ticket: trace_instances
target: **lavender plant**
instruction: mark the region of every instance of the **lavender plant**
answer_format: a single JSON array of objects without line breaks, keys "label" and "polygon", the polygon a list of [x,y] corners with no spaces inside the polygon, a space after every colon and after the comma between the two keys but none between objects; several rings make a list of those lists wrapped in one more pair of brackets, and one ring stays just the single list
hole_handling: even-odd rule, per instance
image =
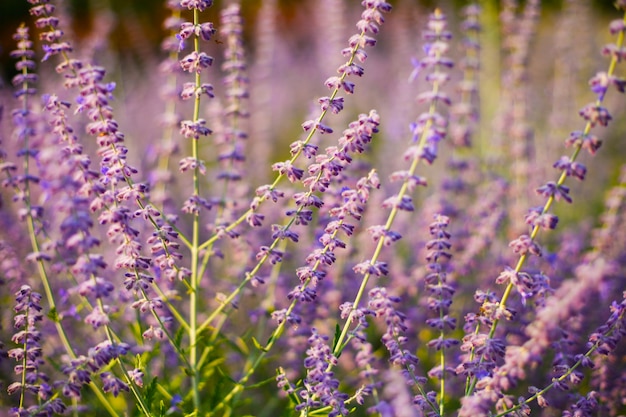
[{"label": "lavender plant", "polygon": [[[506,2],[499,13],[489,4],[469,4],[458,12],[445,4],[431,12],[409,2],[361,1],[355,33],[339,33],[356,6],[330,2],[301,2],[284,16],[276,1],[263,1],[255,33],[246,28],[254,22],[248,4],[236,1],[168,0],[161,63],[145,63],[151,69],[138,76],[113,54],[98,53],[107,42],[89,43],[63,34],[72,24],[53,0],[28,0],[34,26],[16,26],[13,89],[0,102],[0,169],[3,175],[0,240],[0,414],[14,416],[90,415],[99,416],[410,416],[623,415],[626,290],[624,162],[600,147],[617,135],[626,81],[618,76],[625,52],[626,1],[618,0],[608,33],[615,39],[600,50],[608,60],[588,82],[595,100],[578,111],[584,122],[564,140],[570,156],[554,156],[555,179],[537,179],[551,167],[538,166],[544,120],[533,112],[532,101],[542,36],[541,2]],[[484,80],[493,47],[503,49],[502,86]],[[389,44],[413,45],[414,58],[404,57],[405,70],[390,68]],[[416,99],[399,114],[390,92],[411,89]],[[276,35],[282,19],[297,20],[288,40]],[[315,35],[315,46],[299,57],[298,38]],[[606,200],[576,182],[593,181],[595,190],[608,183]],[[576,14],[568,11],[559,22],[568,28]],[[577,42],[595,43],[592,34],[577,34]],[[497,116],[496,139],[492,147],[491,116]],[[312,100],[307,89],[329,93]],[[600,159],[600,164],[584,161],[585,153]],[[344,62],[329,69],[340,55]]]}]

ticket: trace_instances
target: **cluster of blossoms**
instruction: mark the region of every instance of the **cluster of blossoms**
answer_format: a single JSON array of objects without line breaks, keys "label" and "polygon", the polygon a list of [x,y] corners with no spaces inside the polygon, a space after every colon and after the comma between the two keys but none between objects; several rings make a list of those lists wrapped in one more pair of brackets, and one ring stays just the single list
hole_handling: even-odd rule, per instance
[{"label": "cluster of blossoms", "polygon": [[[64,396],[76,399],[81,399],[81,390],[83,386],[92,382],[92,376],[100,370],[121,357],[127,354],[130,350],[130,345],[123,343],[113,343],[108,341],[104,341],[89,349],[87,355],[82,355],[71,359],[68,364],[64,365],[62,369],[67,378],[62,384],[62,391]],[[129,391],[129,385],[118,378],[112,372],[101,372],[100,377],[104,383],[103,388],[103,392],[112,392],[115,396],[119,395],[120,391]],[[138,386],[143,386],[143,373],[139,368],[128,372],[128,373],[134,383]]]},{"label": "cluster of blossoms", "polygon": [[345,405],[345,402],[350,396],[339,391],[340,381],[335,378],[333,372],[329,370],[329,365],[334,367],[337,363],[337,359],[333,354],[331,349],[328,345],[328,337],[318,334],[316,329],[312,329],[312,334],[308,341],[309,347],[304,365],[307,370],[307,375],[304,381],[305,388],[299,392],[304,401],[296,406],[296,411],[304,411],[317,408],[321,406],[331,406],[332,410],[328,415],[333,417],[348,415],[348,410]]},{"label": "cluster of blossoms", "polygon": [[238,204],[236,200],[243,191],[247,191],[247,187],[242,186],[237,189],[236,185],[241,183],[243,176],[242,168],[245,162],[245,141],[248,137],[245,127],[245,122],[250,116],[244,103],[249,99],[249,87],[250,81],[247,75],[247,69],[243,41],[243,21],[239,4],[234,3],[222,10],[220,34],[225,39],[224,58],[222,69],[225,74],[223,80],[226,101],[223,111],[223,119],[222,128],[215,143],[223,147],[218,156],[222,170],[217,174],[217,179],[223,181],[225,191],[230,186],[228,194],[231,201],[220,201],[223,209],[215,223],[221,226],[234,220],[233,208]]},{"label": "cluster of blossoms", "polygon": [[[136,217],[156,218],[160,213],[150,206],[142,204],[141,200],[147,197],[148,187],[145,183],[135,183],[132,179],[138,170],[127,163],[128,148],[124,144],[124,134],[120,131],[110,103],[115,84],[104,82],[106,74],[104,68],[68,58],[71,48],[67,42],[59,42],[63,32],[55,29],[59,20],[51,16],[55,8],[46,2],[34,2],[30,13],[39,16],[37,27],[50,29],[41,36],[47,43],[46,50],[47,56],[61,54],[64,60],[57,67],[57,72],[64,74],[66,87],[79,89],[76,112],[85,114],[90,121],[86,127],[86,132],[96,137],[99,148],[100,166],[99,173],[88,169],[89,159],[80,156],[81,148],[75,146],[71,128],[67,124],[63,110],[70,105],[51,96],[46,106],[56,118],[53,122],[58,135],[62,136],[69,146],[63,150],[76,158],[76,162],[73,174],[76,180],[73,198],[76,204],[62,229],[69,233],[68,242],[82,242],[82,247],[76,249],[75,263],[71,266],[72,273],[85,278],[78,292],[84,296],[90,294],[99,300],[108,297],[112,290],[111,285],[99,277],[99,271],[107,268],[103,257],[88,251],[99,243],[88,231],[92,225],[86,214],[78,211],[89,199],[89,210],[100,213],[97,221],[102,225],[107,225],[107,235],[110,242],[116,245],[115,268],[126,270],[127,282],[125,287],[137,289],[141,286],[140,282],[152,282],[150,270],[152,259],[142,254],[142,243],[139,238],[140,232],[132,223]],[[108,314],[116,309],[104,303],[98,303],[85,320],[95,328],[109,324]],[[138,203],[138,209],[131,207],[130,203]]]},{"label": "cluster of blossoms", "polygon": [[[351,36],[349,40],[349,47],[344,49],[342,53],[348,60],[337,69],[339,75],[330,77],[325,81],[325,85],[332,91],[330,96],[325,96],[318,99],[321,111],[320,116],[316,119],[307,120],[301,125],[307,135],[306,139],[293,142],[290,146],[292,156],[290,160],[272,165],[273,169],[279,173],[279,179],[285,176],[292,182],[301,179],[304,171],[294,166],[295,161],[302,153],[308,158],[313,158],[317,152],[317,146],[310,143],[315,133],[324,134],[329,134],[333,132],[332,128],[322,122],[328,111],[336,115],[344,108],[344,98],[337,95],[342,90],[348,94],[354,94],[355,83],[346,78],[355,75],[361,77],[364,73],[364,68],[356,63],[354,59],[364,62],[368,56],[364,47],[376,45],[376,39],[369,34],[378,34],[380,25],[384,22],[383,13],[390,12],[391,4],[381,0],[365,0],[361,3],[365,8],[357,25],[358,33]],[[271,185],[264,185],[256,189],[257,197],[252,201],[245,220],[252,226],[261,226],[264,216],[255,212],[263,201],[270,199],[275,202],[284,196],[284,192],[277,190],[275,185],[278,181]]]},{"label": "cluster of blossoms", "polygon": [[[210,66],[214,61],[212,57],[194,47],[194,49],[178,61],[183,71],[192,74],[197,74],[196,81],[185,82],[180,93],[181,100],[194,100],[194,106],[198,108],[201,96],[205,95],[209,97],[213,97],[213,88],[211,84],[199,82],[199,75]],[[194,140],[192,146],[194,151],[192,156],[181,159],[179,164],[181,172],[191,171],[195,176],[206,173],[204,166],[206,164],[197,156],[198,140],[213,133],[206,125],[206,120],[199,117],[198,111],[194,111],[193,118],[180,121],[180,133],[183,137]],[[199,23],[184,21],[180,24],[180,29],[177,36],[181,43],[178,50],[183,50],[185,46],[185,40],[194,39],[194,46],[197,40],[209,41],[216,31],[211,22]],[[198,187],[194,186],[193,194],[183,203],[182,212],[198,217],[201,209],[211,210],[212,206],[211,202],[200,196]],[[181,7],[200,12],[211,6],[212,2],[180,2]]]},{"label": "cluster of blossoms", "polygon": [[420,94],[417,102],[427,102],[430,106],[429,111],[421,115],[416,123],[410,124],[410,129],[413,136],[413,142],[405,154],[405,158],[411,162],[410,169],[393,172],[389,178],[393,181],[402,181],[402,186],[397,194],[386,199],[383,203],[383,207],[392,210],[385,225],[377,225],[369,227],[368,231],[378,247],[374,258],[359,263],[352,268],[355,272],[363,275],[363,286],[367,283],[370,276],[383,276],[388,274],[388,267],[386,263],[378,260],[378,255],[382,246],[388,246],[402,238],[401,234],[390,229],[398,211],[414,211],[414,206],[410,194],[418,185],[426,186],[426,179],[415,174],[419,160],[424,160],[430,165],[436,158],[438,144],[445,136],[447,123],[446,119],[436,111],[437,103],[451,104],[446,94],[440,91],[441,86],[448,80],[449,76],[440,69],[452,67],[452,61],[443,56],[448,49],[446,41],[451,35],[446,29],[446,18],[437,10],[430,18],[428,29],[424,34],[425,39],[430,42],[424,48],[427,53],[427,57],[415,63],[416,71],[411,77],[415,77],[422,68],[429,68],[433,71],[426,78],[433,86],[432,91]]},{"label": "cluster of blossoms", "polygon": [[[451,258],[450,249],[450,233],[446,230],[450,220],[446,216],[436,215],[435,220],[430,226],[431,240],[427,242],[426,248],[429,252],[426,258],[430,272],[424,280],[429,294],[427,301],[429,309],[436,313],[436,317],[427,320],[426,324],[439,331],[439,338],[429,341],[428,346],[439,351],[447,350],[458,344],[458,340],[445,337],[445,330],[454,330],[456,326],[456,319],[450,316],[449,312],[455,290],[453,286],[447,282],[446,262]],[[445,367],[445,359],[441,364],[430,371],[428,376],[444,379],[444,373],[454,373],[453,369]]]},{"label": "cluster of blossoms", "polygon": [[[323,247],[315,249],[306,259],[308,266],[298,268],[296,272],[300,282],[289,294],[289,298],[309,302],[316,299],[316,287],[326,274],[322,269],[333,264],[336,259],[335,253],[336,248],[345,248],[347,244],[337,237],[340,232],[349,237],[353,234],[355,226],[345,221],[351,218],[360,220],[372,188],[378,188],[380,184],[376,172],[372,170],[369,175],[359,180],[354,189],[344,187],[340,192],[340,203],[335,207],[330,208],[328,213],[331,218],[319,240]],[[315,163],[310,165],[308,169],[309,176],[303,179],[304,171],[297,171],[297,175],[308,188],[307,192],[297,193],[293,196],[297,209],[287,211],[286,215],[292,218],[294,224],[307,224],[311,222],[313,213],[311,208],[320,208],[325,202],[314,192],[324,192],[329,188],[332,180],[341,181],[341,174],[352,160],[351,153],[364,151],[372,139],[373,134],[378,132],[379,116],[374,110],[367,115],[362,113],[357,121],[351,122],[336,146],[327,147],[325,154],[317,155]],[[273,238],[277,240],[289,239],[297,243],[299,237],[297,233],[288,229],[292,222],[285,226],[273,225]],[[283,256],[279,251],[264,247],[258,256],[268,253],[278,259]],[[287,310],[280,310],[272,313],[279,323],[285,320]],[[286,317],[295,323],[299,323],[297,316],[291,314]],[[292,165],[288,176],[295,172]]]},{"label": "cluster of blossoms", "polygon": [[[12,338],[13,343],[21,346],[10,350],[7,355],[19,363],[14,369],[16,374],[21,376],[21,382],[15,382],[8,386],[7,390],[10,395],[20,392],[22,397],[19,408],[11,409],[15,416],[28,416],[32,415],[51,416],[55,414],[61,414],[65,412],[66,406],[60,398],[54,398],[52,387],[49,383],[49,378],[39,369],[44,364],[41,343],[42,333],[36,329],[36,323],[42,321],[41,294],[35,292],[28,286],[24,284],[15,295],[16,304],[14,309],[17,314],[14,318],[14,327],[19,330]],[[34,405],[26,408],[22,406],[26,392],[36,395],[40,401],[40,405]]]},{"label": "cluster of blossoms", "polygon": [[436,107],[439,104],[451,105],[451,101],[448,95],[440,90],[451,78],[445,71],[453,66],[453,61],[445,55],[450,51],[448,42],[452,35],[447,29],[447,21],[445,15],[437,9],[429,18],[427,30],[422,34],[426,43],[424,47],[427,56],[419,60],[414,60],[414,70],[410,77],[411,80],[424,70],[430,71],[425,78],[432,86],[431,91],[420,93],[417,98],[418,103],[424,103],[430,106],[429,111],[420,115],[417,120],[409,126],[415,143],[405,154],[405,158],[409,160],[421,159],[431,165],[437,157],[438,144],[445,136],[448,123],[447,118],[437,112]]},{"label": "cluster of blossoms", "polygon": [[464,75],[463,80],[459,82],[457,88],[461,95],[460,101],[451,107],[451,119],[452,125],[450,132],[451,143],[457,147],[469,147],[472,143],[471,139],[474,134],[479,117],[477,104],[479,87],[478,80],[480,65],[479,55],[480,51],[479,34],[481,30],[480,18],[481,8],[475,4],[470,4],[464,8],[463,12],[465,16],[461,29],[465,35],[462,45],[465,56],[458,64]]}]

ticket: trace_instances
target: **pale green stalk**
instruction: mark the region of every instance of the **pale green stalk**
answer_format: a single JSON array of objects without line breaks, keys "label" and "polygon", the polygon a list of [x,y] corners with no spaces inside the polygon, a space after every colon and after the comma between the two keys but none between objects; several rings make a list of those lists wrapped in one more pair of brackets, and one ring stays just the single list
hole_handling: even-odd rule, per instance
[{"label": "pale green stalk", "polygon": [[[199,370],[197,366],[198,360],[198,349],[197,342],[198,330],[197,323],[199,306],[198,301],[199,283],[200,279],[199,272],[199,237],[200,227],[199,214],[193,216],[191,251],[191,281],[189,314],[190,318],[189,334],[190,342],[189,362],[191,367],[192,386],[194,410],[199,411],[200,407],[199,378]],[[199,180],[200,174],[198,166],[195,166],[193,174],[193,192],[195,196],[200,196],[200,187]],[[193,119],[194,123],[198,121],[200,108],[200,97],[197,93],[194,100]],[[192,138],[192,157],[199,160],[199,147],[198,140]],[[194,8],[193,15],[194,25],[199,25],[199,11]],[[198,90],[201,86],[200,73],[196,71],[195,76],[195,83]],[[194,49],[198,54],[200,51],[198,37],[194,37]]]},{"label": "pale green stalk", "polygon": [[[24,407],[26,388],[27,359],[28,357],[28,339],[29,337],[27,333],[24,338],[23,347],[22,369],[21,378],[20,398],[19,403],[19,408],[21,411]],[[29,331],[28,326],[31,307],[27,307],[26,312],[26,321],[25,319],[26,326],[26,330]],[[31,295],[29,295],[29,304],[31,301]]]}]

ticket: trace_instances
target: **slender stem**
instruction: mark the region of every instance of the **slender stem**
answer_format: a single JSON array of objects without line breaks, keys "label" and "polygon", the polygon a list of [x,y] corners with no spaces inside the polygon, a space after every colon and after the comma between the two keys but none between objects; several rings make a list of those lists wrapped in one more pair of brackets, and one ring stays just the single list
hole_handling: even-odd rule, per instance
[{"label": "slender stem", "polygon": [[[24,337],[23,348],[22,366],[21,379],[21,385],[19,405],[19,409],[22,410],[24,406],[25,397],[26,391],[26,377],[27,371],[28,349],[28,341],[30,336],[29,334],[30,330],[29,319],[31,307],[26,307],[26,333]],[[29,304],[32,302],[30,298],[32,296],[29,294]]]},{"label": "slender stem", "polygon": [[[190,324],[189,329],[190,346],[189,361],[191,368],[191,372],[194,409],[197,413],[200,409],[199,376],[199,370],[197,366],[198,360],[198,349],[197,342],[198,330],[197,323],[199,306],[198,301],[199,283],[200,279],[199,272],[199,242],[200,222],[199,213],[194,215],[192,229],[191,254],[191,281],[189,313]],[[194,196],[200,196],[199,166],[195,166],[193,174],[193,188]],[[197,122],[199,118],[200,106],[200,95],[195,95],[193,114],[193,122]],[[192,139],[192,157],[197,160],[199,157],[199,145],[197,139]],[[199,11],[194,8],[193,15],[194,25],[199,25]],[[200,73],[196,71],[195,78],[196,89],[200,89],[201,85]],[[194,37],[194,50],[199,53],[199,41],[198,37]]]},{"label": "slender stem", "polygon": [[[445,384],[446,366],[445,349],[442,347],[440,351],[440,357],[441,375],[440,379],[439,406],[439,416],[443,416],[445,407]],[[440,310],[440,319],[444,320],[443,319],[444,315],[442,310]],[[439,336],[444,338],[444,333],[442,329]]]}]

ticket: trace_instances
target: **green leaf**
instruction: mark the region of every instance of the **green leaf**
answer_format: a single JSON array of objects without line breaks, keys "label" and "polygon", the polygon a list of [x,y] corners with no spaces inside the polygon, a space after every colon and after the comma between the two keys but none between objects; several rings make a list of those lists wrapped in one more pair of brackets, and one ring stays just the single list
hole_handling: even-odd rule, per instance
[{"label": "green leaf", "polygon": [[268,384],[276,381],[276,379],[275,377],[271,377],[259,382],[251,385],[246,386],[246,389],[256,388],[261,387]]},{"label": "green leaf", "polygon": [[142,357],[140,354],[136,354],[135,357],[135,368],[140,369],[145,369],[145,366],[143,362]]},{"label": "green leaf", "polygon": [[185,333],[184,328],[180,327],[176,333],[174,338],[173,341],[176,348],[180,350],[181,342],[183,337]]},{"label": "green leaf", "polygon": [[340,324],[336,324],[335,333],[333,341],[333,345],[332,350],[334,352],[337,346],[338,341],[341,334],[341,329],[339,325]]},{"label": "green leaf", "polygon": [[155,395],[157,390],[157,377],[154,377],[148,385],[145,391],[144,399],[147,404],[152,404]]},{"label": "green leaf", "polygon": [[232,383],[236,385],[239,385],[238,381],[232,378],[227,374],[224,371],[221,367],[217,367],[217,369],[220,375],[224,378],[228,380]]},{"label": "green leaf", "polygon": [[54,322],[57,323],[60,321],[58,313],[56,309],[56,307],[54,307],[48,312],[47,317]]},{"label": "green leaf", "polygon": [[268,350],[264,347],[257,341],[255,337],[252,337],[252,340],[255,347],[259,350],[264,352],[268,352]]}]

